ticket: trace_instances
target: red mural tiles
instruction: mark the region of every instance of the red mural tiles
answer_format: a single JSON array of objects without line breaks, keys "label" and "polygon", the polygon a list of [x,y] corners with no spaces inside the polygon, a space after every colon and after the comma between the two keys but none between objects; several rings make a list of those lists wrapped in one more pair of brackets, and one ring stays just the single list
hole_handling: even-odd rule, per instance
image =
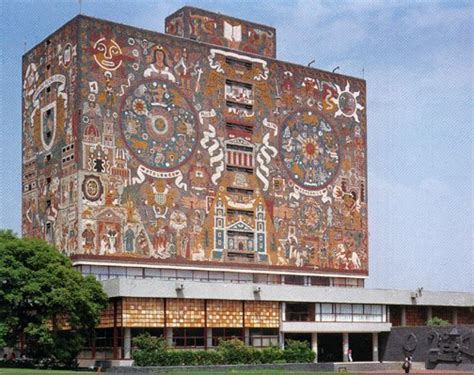
[{"label": "red mural tiles", "polygon": [[185,7],[166,19],[167,35],[80,16],[24,58],[24,190],[23,229],[25,234],[45,237],[65,253],[112,257],[161,263],[214,264],[251,267],[296,268],[308,271],[352,272],[366,274],[368,269],[366,157],[365,81],[274,60],[275,29]]}]

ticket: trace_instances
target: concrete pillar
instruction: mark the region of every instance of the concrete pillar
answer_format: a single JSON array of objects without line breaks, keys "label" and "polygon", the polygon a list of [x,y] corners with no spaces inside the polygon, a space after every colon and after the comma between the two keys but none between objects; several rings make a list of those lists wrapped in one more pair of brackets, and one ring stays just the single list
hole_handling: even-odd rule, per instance
[{"label": "concrete pillar", "polygon": [[124,336],[123,340],[123,347],[124,353],[123,355],[124,359],[131,359],[131,328],[124,328],[123,331]]},{"label": "concrete pillar", "polygon": [[286,304],[287,303],[283,302],[281,304],[281,321],[286,321]]},{"label": "concrete pillar", "polygon": [[407,325],[406,312],[406,308],[405,306],[401,306],[401,326],[405,326]]},{"label": "concrete pillar", "polygon": [[427,308],[427,320],[431,320],[433,317],[432,308],[433,307],[429,306]]},{"label": "concrete pillar", "polygon": [[212,328],[207,328],[206,331],[207,331],[206,336],[207,344],[207,348],[211,348],[213,346],[212,339]]},{"label": "concrete pillar", "polygon": [[453,325],[457,325],[458,323],[458,313],[457,308],[454,307],[452,310],[452,323]]},{"label": "concrete pillar", "polygon": [[311,335],[311,346],[312,350],[316,355],[314,362],[317,363],[318,361],[318,334],[313,332]]},{"label": "concrete pillar", "polygon": [[377,362],[379,361],[378,341],[378,334],[379,333],[376,332],[372,333],[372,361]]},{"label": "concrete pillar", "polygon": [[244,328],[244,339],[245,345],[249,346],[250,344],[250,329],[248,328]]},{"label": "concrete pillar", "polygon": [[346,332],[345,332],[341,335],[343,335],[343,360],[344,362],[348,362],[348,358],[349,340],[349,334]]},{"label": "concrete pillar", "polygon": [[169,346],[173,346],[173,329],[171,327],[167,327],[166,330],[166,339],[167,343]]},{"label": "concrete pillar", "polygon": [[279,343],[280,349],[282,349],[283,351],[285,344],[285,339],[284,332],[281,332],[280,330],[279,335]]}]

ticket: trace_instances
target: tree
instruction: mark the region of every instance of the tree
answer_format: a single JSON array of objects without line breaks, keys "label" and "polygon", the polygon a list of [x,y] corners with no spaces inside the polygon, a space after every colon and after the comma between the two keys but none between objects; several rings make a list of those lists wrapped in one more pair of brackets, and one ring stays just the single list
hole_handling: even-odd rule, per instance
[{"label": "tree", "polygon": [[103,292],[101,284],[91,276],[85,277],[73,268],[71,261],[43,240],[33,239],[20,239],[10,230],[0,230],[0,343],[12,347],[20,341],[26,344],[25,350],[28,355],[36,359],[51,358],[65,364],[71,364],[85,343],[86,338],[92,334],[107,303],[107,295]]}]

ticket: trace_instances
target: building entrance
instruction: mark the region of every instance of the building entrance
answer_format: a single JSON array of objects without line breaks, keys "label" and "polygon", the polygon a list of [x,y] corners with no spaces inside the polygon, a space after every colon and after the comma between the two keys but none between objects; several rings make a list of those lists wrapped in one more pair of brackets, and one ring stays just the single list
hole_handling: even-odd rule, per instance
[{"label": "building entrance", "polygon": [[349,346],[352,350],[353,361],[372,361],[372,333],[350,333],[349,336]]},{"label": "building entrance", "polygon": [[343,345],[342,334],[338,333],[318,333],[318,362],[343,362]]}]

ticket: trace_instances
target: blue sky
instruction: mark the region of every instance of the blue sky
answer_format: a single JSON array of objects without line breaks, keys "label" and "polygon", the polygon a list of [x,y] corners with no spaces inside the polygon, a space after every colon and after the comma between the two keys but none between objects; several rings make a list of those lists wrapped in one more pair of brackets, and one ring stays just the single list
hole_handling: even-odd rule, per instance
[{"label": "blue sky", "polygon": [[[273,26],[277,29],[277,51],[279,59],[304,64],[315,59],[314,66],[328,71],[340,65],[340,73],[366,78],[367,83],[370,268],[369,287],[391,288],[469,291],[474,291],[473,208],[473,24],[474,3],[470,1],[301,1],[160,1],[82,0],[82,12],[88,15],[162,32],[166,16],[184,5],[191,5]],[[29,49],[78,13],[78,0],[42,1],[0,0],[0,228],[10,228],[20,233],[21,185],[21,57],[25,48]]]}]

